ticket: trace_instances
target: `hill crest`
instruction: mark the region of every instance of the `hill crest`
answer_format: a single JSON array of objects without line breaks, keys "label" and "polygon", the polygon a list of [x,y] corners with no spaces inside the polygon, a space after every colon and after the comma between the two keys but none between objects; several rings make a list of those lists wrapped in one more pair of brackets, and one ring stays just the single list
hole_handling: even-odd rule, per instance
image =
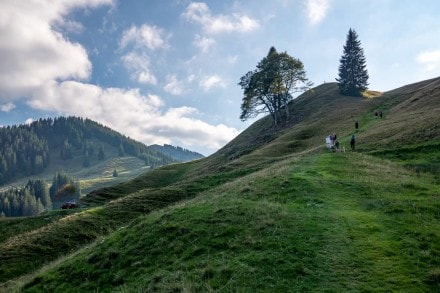
[{"label": "hill crest", "polygon": [[[336,84],[323,84],[295,99],[290,106],[295,119],[273,128],[268,117],[261,118],[215,154],[201,160],[163,166],[127,182],[94,191],[83,199],[89,208],[69,214],[55,213],[34,219],[33,226],[22,222],[1,221],[0,257],[9,260],[8,264],[0,263],[0,282],[11,282],[50,261],[65,255],[65,250],[76,251],[69,258],[24,279],[24,291],[101,290],[182,291],[320,291],[324,288],[330,291],[435,291],[439,289],[440,226],[438,215],[440,200],[438,191],[440,167],[438,121],[439,101],[435,81],[409,85],[418,91],[399,90],[387,92],[374,99],[347,97],[338,94]],[[358,149],[354,152],[331,152],[324,147],[324,136],[337,132],[342,145],[346,145],[350,136],[356,133]],[[378,111],[383,111],[383,119],[374,114]],[[360,122],[358,131],[354,126],[355,121]]]}]

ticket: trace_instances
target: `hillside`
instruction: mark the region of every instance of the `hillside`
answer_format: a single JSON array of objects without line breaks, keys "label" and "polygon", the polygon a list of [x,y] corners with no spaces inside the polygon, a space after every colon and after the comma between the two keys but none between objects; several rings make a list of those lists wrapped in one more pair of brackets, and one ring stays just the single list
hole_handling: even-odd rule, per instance
[{"label": "hillside", "polygon": [[[247,291],[292,292],[327,291],[331,292],[375,291],[433,292],[440,289],[440,78],[410,85],[369,98],[340,96],[335,83],[321,85],[291,101],[292,120],[273,129],[269,117],[262,118],[224,147],[209,157],[186,163],[163,166],[129,181],[91,192],[83,200],[85,207],[79,211],[54,211],[38,217],[0,220],[0,287],[5,293],[21,288],[24,292],[157,291]],[[324,138],[335,131],[347,152],[331,152],[324,147]],[[349,137],[354,133],[357,138],[357,151],[349,152]],[[378,111],[383,111],[383,118],[374,115]],[[354,126],[357,120],[360,124],[357,131]]]},{"label": "hillside", "polygon": [[155,145],[150,145],[149,148],[157,151],[158,152],[165,154],[176,160],[180,162],[184,162],[193,160],[203,158],[204,156],[196,152],[191,151],[177,146],[168,145],[168,144],[161,145],[153,144]]},{"label": "hillside", "polygon": [[[98,123],[91,120],[74,117],[60,117],[53,119],[41,119],[28,125],[15,125],[0,128],[0,193],[0,214],[11,214],[12,199],[5,201],[5,192],[10,192],[12,188],[18,190],[24,187],[29,180],[45,180],[49,186],[57,172],[63,171],[77,180],[83,195],[95,189],[129,180],[150,169],[163,165],[176,162],[181,162],[203,157],[199,154],[179,147],[167,146],[147,146]],[[54,204],[58,207],[64,200]],[[116,170],[118,177],[113,176]]]}]

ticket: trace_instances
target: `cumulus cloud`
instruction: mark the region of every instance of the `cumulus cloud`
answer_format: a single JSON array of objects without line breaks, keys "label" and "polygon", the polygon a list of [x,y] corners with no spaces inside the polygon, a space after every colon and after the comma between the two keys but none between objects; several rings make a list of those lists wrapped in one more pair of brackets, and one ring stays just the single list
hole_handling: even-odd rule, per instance
[{"label": "cumulus cloud", "polygon": [[33,118],[29,118],[27,119],[26,119],[24,123],[28,125],[32,123],[33,121],[34,123],[34,119]]},{"label": "cumulus cloud", "polygon": [[151,52],[156,50],[166,48],[167,46],[164,30],[156,26],[151,26],[144,24],[139,27],[133,25],[128,29],[124,31],[120,40],[120,49],[129,49],[129,52],[127,53],[121,58],[125,67],[131,72],[131,78],[142,84],[148,84],[155,85],[157,84],[157,80],[150,67],[150,57],[146,53],[151,54]]},{"label": "cumulus cloud", "polygon": [[136,80],[142,84],[150,84],[155,85],[157,84],[157,80],[153,73],[151,72],[150,67],[150,61],[149,57],[145,54],[141,54],[133,51],[125,55],[121,58],[125,67],[131,72],[131,78]]},{"label": "cumulus cloud", "polygon": [[54,30],[52,26],[63,22],[63,17],[74,8],[94,7],[105,4],[111,4],[112,0],[94,0],[88,1],[84,0],[78,1],[71,0],[59,1],[21,1],[7,0],[1,2],[0,17],[0,99],[18,98],[29,94],[48,80],[58,79],[62,80],[71,79],[87,79],[90,75],[92,65],[89,60],[85,48],[79,44],[71,42],[64,38],[62,34]]},{"label": "cumulus cloud", "polygon": [[156,26],[150,26],[145,24],[139,27],[133,25],[130,29],[126,30],[123,34],[120,43],[120,47],[125,48],[131,44],[138,48],[147,48],[153,50],[166,47],[166,43],[164,37],[164,31]]},{"label": "cumulus cloud", "polygon": [[216,87],[225,87],[226,85],[226,83],[220,76],[216,75],[213,75],[202,78],[199,85],[206,91],[209,91],[211,88]]},{"label": "cumulus cloud", "polygon": [[[234,128],[228,127],[222,124],[212,125],[193,117],[197,112],[196,108],[187,107],[173,108],[163,111],[162,109],[165,105],[164,101],[157,95],[142,95],[138,89],[125,90],[118,88],[102,88],[95,85],[87,84],[75,81],[65,81],[60,83],[52,81],[40,89],[28,103],[32,107],[40,110],[55,111],[65,115],[72,115],[90,118],[110,127],[131,137],[147,144],[158,144],[171,143],[202,149],[216,150],[235,137],[239,132]],[[87,97],[87,99],[78,99],[78,97]]]},{"label": "cumulus cloud", "polygon": [[434,50],[430,51],[427,51],[419,53],[416,58],[416,61],[421,64],[425,65],[425,69],[428,71],[432,71],[440,67],[440,50]]},{"label": "cumulus cloud", "polygon": [[11,102],[10,102],[0,105],[0,111],[5,112],[9,112],[14,109],[15,109],[16,105]]},{"label": "cumulus cloud", "polygon": [[[52,1],[48,0],[32,1],[5,0],[0,2],[0,111],[11,111],[15,108],[14,100],[25,99],[28,106],[38,110],[56,112],[62,115],[72,115],[90,118],[147,144],[160,143],[168,143],[214,151],[237,135],[237,130],[221,124],[212,125],[196,118],[198,114],[196,109],[186,107],[167,109],[163,99],[154,94],[142,94],[139,89],[104,88],[87,82],[90,77],[92,66],[86,50],[81,44],[70,41],[63,35],[62,30],[81,30],[81,24],[66,21],[68,13],[77,8],[91,8],[101,5],[112,5],[112,0],[74,0]],[[167,47],[163,30],[153,26],[144,25],[139,27],[133,26],[124,32],[120,40],[120,50],[125,54],[120,58],[126,68],[132,72],[132,77],[141,83],[156,84],[157,80],[151,72],[150,58],[148,54],[152,51]],[[175,75],[170,75],[164,89],[173,94],[182,94],[184,82],[179,81]],[[64,29],[59,25],[64,23]]]},{"label": "cumulus cloud", "polygon": [[329,1],[331,0],[307,0],[306,7],[307,5],[307,13],[310,23],[314,25],[320,23],[325,17],[328,11],[329,7]]},{"label": "cumulus cloud", "polygon": [[196,46],[200,48],[203,53],[207,53],[212,46],[215,45],[216,41],[212,38],[207,37],[203,37],[199,35],[196,35],[196,37],[194,43]]},{"label": "cumulus cloud", "polygon": [[168,75],[167,78],[167,82],[163,89],[167,92],[173,95],[180,95],[184,93],[184,86],[183,81],[178,80],[176,75],[172,74],[174,75]]},{"label": "cumulus cloud", "polygon": [[256,30],[259,26],[258,21],[246,15],[235,13],[231,15],[213,15],[210,10],[207,4],[203,2],[191,2],[187,7],[183,14],[182,14],[185,19],[194,23],[200,24],[205,32],[213,34],[235,32],[240,32],[244,33]]}]

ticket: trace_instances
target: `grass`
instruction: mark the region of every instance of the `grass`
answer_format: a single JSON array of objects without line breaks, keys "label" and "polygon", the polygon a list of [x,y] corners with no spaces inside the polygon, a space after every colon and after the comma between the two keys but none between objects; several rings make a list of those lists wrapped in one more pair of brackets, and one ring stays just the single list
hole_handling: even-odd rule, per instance
[{"label": "grass", "polygon": [[[193,197],[198,193],[253,171],[252,169],[226,172],[220,175],[207,175],[180,182],[175,186],[171,186],[158,189],[157,187],[170,182],[170,172],[175,175],[180,173],[184,173],[186,169],[191,167],[191,163],[176,165],[178,172],[171,172],[173,167],[168,166],[155,170],[156,177],[148,173],[143,177],[150,177],[152,181],[136,179],[144,183],[149,182],[151,188],[143,189],[137,186],[136,191],[125,196],[116,197],[112,196],[94,198],[90,205],[98,203],[108,203],[103,206],[71,213],[70,215],[48,225],[37,226],[32,229],[25,230],[20,234],[7,238],[0,246],[0,258],[8,261],[0,262],[0,282],[4,282],[16,276],[30,273],[38,267],[75,250],[115,230],[119,227],[127,224],[143,214],[162,208],[179,201]],[[117,193],[121,185],[109,189]],[[17,258],[23,251],[27,251],[22,257]],[[5,229],[8,222],[5,220]]]},{"label": "grass", "polygon": [[[149,167],[145,165],[144,161],[135,157],[119,157],[117,153],[112,152],[110,146],[106,149],[107,157],[103,162],[96,161],[89,167],[85,169],[82,165],[82,156],[78,155],[79,156],[67,162],[58,158],[54,154],[51,160],[51,164],[49,168],[42,173],[33,177],[29,177],[22,179],[16,181],[0,188],[0,191],[5,190],[11,187],[16,187],[25,186],[29,179],[43,179],[50,185],[55,174],[61,170],[66,172],[80,183],[82,196],[90,192],[97,189],[106,187],[130,180],[148,171]],[[113,177],[112,175],[115,168],[118,172],[118,177]]]},{"label": "grass", "polygon": [[[331,154],[325,153],[282,161],[270,167],[205,191],[197,197],[141,217],[57,267],[39,276],[26,286],[25,291],[91,291],[95,290],[148,291],[324,291],[332,292],[349,291],[395,291],[398,287],[408,292],[426,292],[439,287],[436,281],[440,258],[440,227],[439,221],[440,195],[430,176],[414,179],[414,173],[391,162],[360,154]],[[378,167],[385,171],[381,174],[376,171]],[[63,282],[68,277],[69,284]]]},{"label": "grass", "polygon": [[[437,164],[439,135],[436,128],[438,99],[431,99],[426,120],[410,114],[426,107],[426,100],[420,99],[409,104],[419,106],[406,112],[402,110],[416,92],[417,86],[407,87],[370,99],[339,96],[335,84],[325,84],[295,100],[292,106],[293,120],[272,129],[268,117],[260,120],[215,154],[205,159],[183,164],[169,165],[141,175],[132,180],[91,192],[82,200],[86,208],[72,214],[50,214],[50,224],[46,225],[41,218],[37,218],[33,227],[26,227],[26,218],[15,223],[21,232],[13,236],[9,229],[15,227],[8,220],[0,221],[0,227],[6,235],[0,245],[0,276],[0,290],[22,290],[26,292],[76,292],[80,291],[149,292],[214,291],[313,292],[380,291],[431,292],[440,291],[440,199],[437,169],[429,168],[427,164]],[[358,152],[334,153],[325,150],[322,139],[330,133],[336,132],[344,145],[354,130],[354,121],[361,121],[357,137]],[[437,82],[420,83],[420,91],[430,91]],[[385,117],[379,120],[373,116],[376,109],[384,110]],[[25,280],[14,288],[6,286],[15,280]],[[413,139],[403,139],[402,128],[404,134],[414,133]],[[36,273],[45,264],[49,266]]]}]

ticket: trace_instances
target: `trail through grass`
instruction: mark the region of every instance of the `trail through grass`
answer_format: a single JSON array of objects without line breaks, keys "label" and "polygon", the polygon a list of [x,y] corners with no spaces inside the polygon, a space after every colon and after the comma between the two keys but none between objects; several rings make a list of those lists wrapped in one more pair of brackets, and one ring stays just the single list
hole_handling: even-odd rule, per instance
[{"label": "trail through grass", "polygon": [[[325,153],[276,163],[271,167],[208,190],[193,199],[145,216],[111,235],[93,248],[37,278],[27,286],[25,291],[35,291],[107,290],[118,288],[123,291],[275,291],[280,292],[303,291],[391,291],[424,292],[439,289],[440,244],[439,225],[440,195],[430,176],[414,178],[414,173],[391,162],[356,153]],[[69,276],[72,281],[68,284],[62,281]]]}]

